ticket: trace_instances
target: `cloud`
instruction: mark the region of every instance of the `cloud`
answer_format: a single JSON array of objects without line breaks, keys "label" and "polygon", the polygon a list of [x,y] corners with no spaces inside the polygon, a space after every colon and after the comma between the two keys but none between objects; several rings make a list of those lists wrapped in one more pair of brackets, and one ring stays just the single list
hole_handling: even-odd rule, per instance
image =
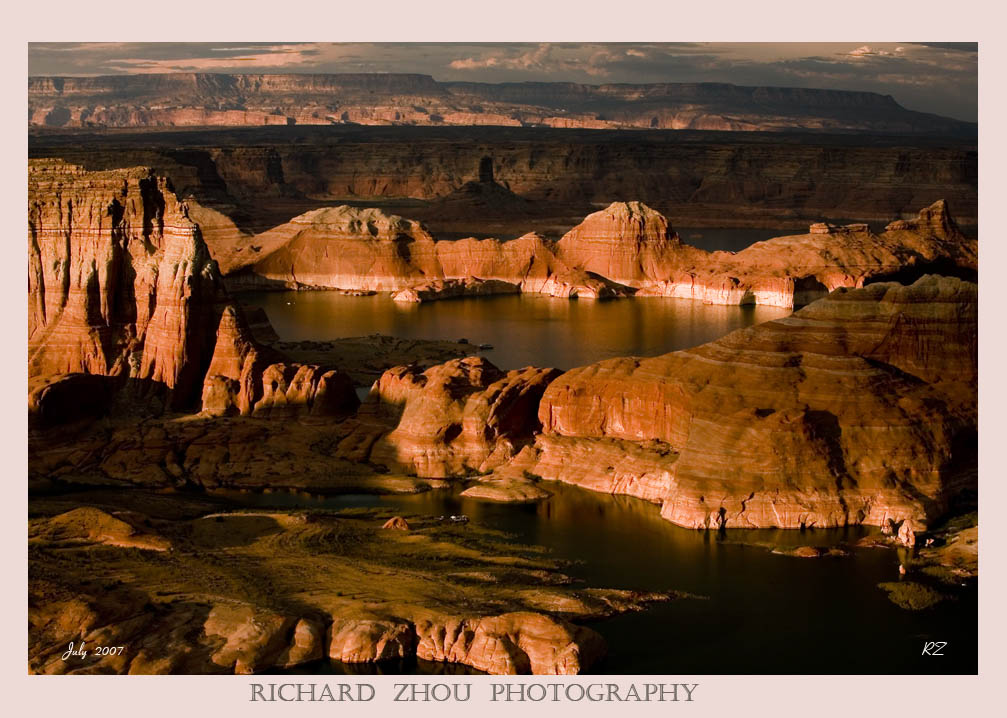
[{"label": "cloud", "polygon": [[592,77],[610,74],[605,65],[611,58],[611,51],[602,47],[594,48],[590,54],[584,55],[580,52],[584,46],[573,44],[568,44],[558,47],[548,43],[541,43],[536,47],[524,50],[516,49],[493,50],[482,54],[453,60],[447,64],[450,69],[463,71],[496,70],[551,74],[569,72],[582,72]]},{"label": "cloud", "polygon": [[29,74],[34,75],[87,75],[164,72],[407,72],[427,74],[441,81],[515,82],[520,81],[555,81],[593,83],[720,82],[747,85],[788,86],[869,91],[893,96],[900,104],[916,109],[975,121],[978,110],[978,52],[976,43],[910,43],[906,42],[836,43],[574,43],[279,43],[233,42],[229,43],[29,43]]},{"label": "cloud", "polygon": [[[309,47],[285,46],[275,46],[264,52],[252,54],[229,54],[223,57],[208,57],[184,59],[165,59],[125,58],[106,62],[104,66],[110,70],[133,74],[146,73],[229,71],[245,66],[266,69],[292,70],[305,69],[319,62]],[[232,48],[210,48],[211,52],[231,53]],[[252,48],[240,48],[246,50]]]},{"label": "cloud", "polygon": [[853,57],[889,57],[904,53],[904,47],[897,47],[892,51],[881,49],[873,49],[868,45],[864,45],[843,54]]}]

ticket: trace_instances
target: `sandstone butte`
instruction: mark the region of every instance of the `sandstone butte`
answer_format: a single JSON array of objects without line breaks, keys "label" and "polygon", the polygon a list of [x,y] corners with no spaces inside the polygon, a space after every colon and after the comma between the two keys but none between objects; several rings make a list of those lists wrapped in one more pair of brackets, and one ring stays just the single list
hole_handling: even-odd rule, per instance
[{"label": "sandstone butte", "polygon": [[338,207],[314,210],[257,236],[241,235],[209,210],[206,219],[216,228],[211,247],[236,286],[308,287],[393,292],[397,301],[427,301],[443,298],[519,292],[540,293],[556,297],[603,298],[637,295],[691,299],[719,305],[759,304],[789,308],[804,305],[839,287],[856,287],[885,278],[917,277],[929,270],[974,276],[977,265],[977,243],[962,233],[942,200],[920,211],[917,219],[893,221],[878,235],[862,224],[843,227],[813,226],[808,234],[780,237],[757,243],[739,252],[708,252],[683,243],[666,218],[641,202],[618,202],[590,215],[555,243],[533,232],[509,241],[470,238],[454,241],[436,241],[420,223],[370,208]]},{"label": "sandstone butte", "polygon": [[503,373],[481,358],[455,360],[421,373],[406,367],[386,371],[360,410],[360,417],[391,416],[391,430],[372,443],[370,461],[429,477],[471,476],[480,471],[489,486],[548,478],[597,491],[635,496],[659,504],[665,519],[692,528],[831,527],[862,523],[896,529],[908,520],[917,529],[943,514],[957,491],[974,481],[977,410],[977,288],[973,282],[929,275],[908,286],[891,282],[838,290],[786,318],[743,329],[700,347],[651,358],[618,358],[561,373],[531,368]]},{"label": "sandstone butte", "polygon": [[127,391],[134,405],[145,401],[176,411],[194,407],[203,396],[213,413],[240,413],[296,407],[316,413],[350,410],[357,404],[351,383],[338,372],[286,362],[283,357],[258,347],[250,340],[239,310],[230,304],[218,268],[185,204],[179,201],[168,182],[142,167],[92,173],[76,166],[54,161],[30,161],[28,201],[29,308],[28,325],[29,409],[31,418],[45,422],[108,402],[120,391]]}]

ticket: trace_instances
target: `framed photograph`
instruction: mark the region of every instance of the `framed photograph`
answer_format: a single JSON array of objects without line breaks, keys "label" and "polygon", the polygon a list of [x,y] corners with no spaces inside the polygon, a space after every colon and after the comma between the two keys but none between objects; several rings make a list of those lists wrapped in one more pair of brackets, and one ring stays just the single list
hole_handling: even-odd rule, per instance
[{"label": "framed photograph", "polygon": [[392,40],[266,41],[254,41],[74,42],[33,37],[27,46],[27,672],[31,675],[229,676],[233,703],[341,702],[343,711],[399,701],[514,705],[703,703],[703,676],[977,676],[979,672],[979,42],[898,42],[917,33],[890,32],[883,41],[778,41],[755,29],[739,42],[576,40],[558,29],[554,41]]}]

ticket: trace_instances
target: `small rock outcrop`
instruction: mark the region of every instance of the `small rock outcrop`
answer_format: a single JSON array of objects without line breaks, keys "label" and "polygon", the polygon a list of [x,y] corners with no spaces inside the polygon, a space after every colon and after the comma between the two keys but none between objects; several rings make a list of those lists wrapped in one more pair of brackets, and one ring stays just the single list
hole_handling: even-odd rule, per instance
[{"label": "small rock outcrop", "polygon": [[540,430],[537,407],[546,387],[560,372],[554,369],[529,368],[504,372],[482,357],[469,357],[448,362],[423,371],[416,367],[398,367],[385,372],[375,385],[360,412],[365,415],[377,413],[386,415],[395,428],[377,440],[370,452],[371,462],[424,477],[439,478],[461,475],[470,471],[487,471],[509,459]]},{"label": "small rock outcrop", "polygon": [[520,293],[520,286],[498,280],[482,280],[471,278],[456,280],[433,280],[395,292],[392,296],[393,301],[408,303],[419,303],[460,297],[483,296]]},{"label": "small rock outcrop", "polygon": [[353,413],[360,404],[349,376],[337,370],[291,362],[278,352],[258,344],[252,337],[243,318],[234,306],[228,305],[222,313],[215,349],[203,384],[202,412],[210,416],[247,415],[282,417],[302,415],[321,416],[344,416]]},{"label": "small rock outcrop", "polygon": [[403,531],[409,531],[410,527],[407,521],[403,518],[399,516],[395,516],[387,521],[382,525],[382,529],[387,529]]}]

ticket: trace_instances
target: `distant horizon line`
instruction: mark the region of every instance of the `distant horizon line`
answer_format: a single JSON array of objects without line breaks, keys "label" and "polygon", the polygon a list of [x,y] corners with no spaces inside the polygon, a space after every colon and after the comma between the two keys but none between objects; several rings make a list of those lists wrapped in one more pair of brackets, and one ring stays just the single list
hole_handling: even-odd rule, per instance
[{"label": "distant horizon line", "polygon": [[368,75],[405,76],[428,78],[437,83],[453,84],[507,85],[530,84],[574,85],[593,87],[620,86],[688,85],[705,86],[721,86],[747,88],[770,88],[815,90],[825,92],[840,92],[875,95],[898,101],[892,94],[884,94],[877,91],[819,87],[807,85],[755,84],[741,84],[729,82],[692,81],[618,82],[592,83],[561,80],[523,80],[505,81],[441,80],[427,73],[374,71],[370,72],[313,72],[301,71],[273,72],[245,72],[218,70],[202,70],[196,71],[152,72],[128,72],[109,74],[50,74],[28,75],[28,79],[79,78],[95,79],[100,78],[173,76],[178,75],[214,75],[253,76],[257,75],[290,76],[302,75],[313,76],[364,76]]}]

